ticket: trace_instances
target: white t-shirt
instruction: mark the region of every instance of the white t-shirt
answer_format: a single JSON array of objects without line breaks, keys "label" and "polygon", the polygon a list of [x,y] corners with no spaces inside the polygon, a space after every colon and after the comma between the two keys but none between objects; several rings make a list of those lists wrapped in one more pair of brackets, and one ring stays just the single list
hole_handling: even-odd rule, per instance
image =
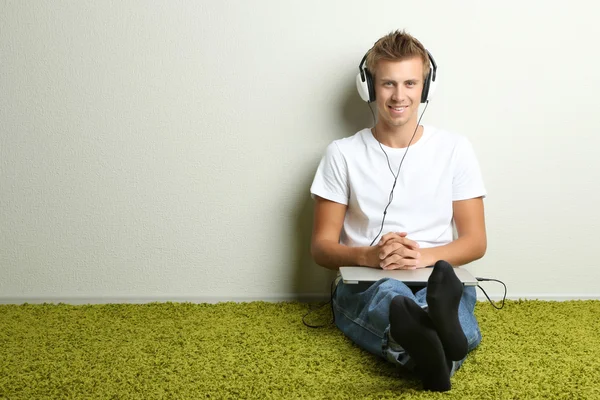
[{"label": "white t-shirt", "polygon": [[[466,137],[425,125],[423,135],[418,141],[410,146],[403,162],[394,191],[393,200],[388,209],[382,235],[391,232],[408,232],[408,238],[417,241],[422,248],[435,247],[450,243],[453,239],[452,202],[486,195],[479,165],[471,144]],[[334,141],[329,145],[316,173],[311,189],[311,197],[317,196],[348,206],[339,243],[349,246],[368,246],[380,231],[384,210],[388,202],[394,179],[385,155],[370,129],[364,129],[349,137]],[[389,158],[391,168],[395,174],[407,148],[392,148],[382,145]]]}]

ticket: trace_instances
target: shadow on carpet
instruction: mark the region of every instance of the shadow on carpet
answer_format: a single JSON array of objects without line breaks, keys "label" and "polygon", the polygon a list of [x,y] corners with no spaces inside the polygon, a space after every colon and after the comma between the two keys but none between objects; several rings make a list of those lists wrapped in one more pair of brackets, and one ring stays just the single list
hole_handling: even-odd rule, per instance
[{"label": "shadow on carpet", "polygon": [[[600,301],[547,302],[537,301],[508,301],[503,310],[496,310],[486,303],[478,303],[476,311],[483,337],[481,345],[469,355],[462,367],[452,378],[452,391],[444,393],[423,392],[418,381],[386,362],[358,348],[333,325],[318,329],[308,328],[301,322],[310,305],[299,303],[228,303],[212,304],[166,303],[71,306],[67,305],[0,305],[0,398],[16,399],[119,398],[163,398],[178,399],[221,398],[290,399],[295,398],[322,399],[425,399],[434,398],[455,399],[600,399]],[[330,319],[329,307],[309,319],[312,324]]]}]

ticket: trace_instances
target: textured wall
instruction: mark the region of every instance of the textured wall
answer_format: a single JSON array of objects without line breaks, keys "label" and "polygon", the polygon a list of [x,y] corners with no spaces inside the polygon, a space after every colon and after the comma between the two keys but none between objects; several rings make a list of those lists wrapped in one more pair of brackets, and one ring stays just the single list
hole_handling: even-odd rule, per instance
[{"label": "textured wall", "polygon": [[[371,123],[369,111],[353,89],[359,59],[378,37],[395,28],[407,28],[431,50],[439,64],[440,84],[422,122],[457,131],[471,138],[479,157],[489,195],[486,203],[489,243],[487,256],[470,267],[477,275],[501,278],[508,284],[511,296],[598,297],[599,268],[596,264],[600,163],[595,152],[600,143],[595,116],[599,58],[592,50],[600,33],[594,18],[600,7],[593,2],[571,2],[563,8],[542,1],[502,3],[465,2],[458,6],[439,1],[408,5],[397,1],[374,2],[367,10],[362,2],[266,1],[1,2],[0,10],[0,301],[103,301],[280,299],[327,292],[332,275],[312,263],[308,254],[312,212],[308,189],[319,159],[330,140],[349,135]],[[492,294],[501,291],[489,284]]]}]

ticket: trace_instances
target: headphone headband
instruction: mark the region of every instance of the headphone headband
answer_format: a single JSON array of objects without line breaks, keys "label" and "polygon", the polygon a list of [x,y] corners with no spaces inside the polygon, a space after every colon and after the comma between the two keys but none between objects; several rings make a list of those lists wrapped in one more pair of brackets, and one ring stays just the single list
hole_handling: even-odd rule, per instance
[{"label": "headphone headband", "polygon": [[436,81],[437,65],[433,57],[429,51],[427,50],[426,49],[430,63],[430,71],[433,70],[432,81]]},{"label": "headphone headband", "polygon": [[359,70],[361,75],[361,79],[365,80],[365,76],[366,66],[363,70],[363,66],[366,61],[366,60],[368,53],[368,51],[363,57],[359,65]]}]

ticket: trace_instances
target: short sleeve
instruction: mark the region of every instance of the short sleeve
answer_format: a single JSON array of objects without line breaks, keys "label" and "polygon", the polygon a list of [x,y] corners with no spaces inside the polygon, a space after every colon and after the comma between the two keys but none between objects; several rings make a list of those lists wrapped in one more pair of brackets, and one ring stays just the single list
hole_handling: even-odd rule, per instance
[{"label": "short sleeve", "polygon": [[454,167],[452,197],[452,201],[464,200],[479,197],[485,197],[487,193],[485,188],[478,161],[471,143],[468,139],[463,137],[457,144],[456,150],[454,156]]},{"label": "short sleeve", "polygon": [[321,160],[310,189],[311,197],[318,196],[328,200],[347,205],[349,201],[349,190],[347,165],[343,155],[335,142],[333,142],[326,148],[326,153]]}]

